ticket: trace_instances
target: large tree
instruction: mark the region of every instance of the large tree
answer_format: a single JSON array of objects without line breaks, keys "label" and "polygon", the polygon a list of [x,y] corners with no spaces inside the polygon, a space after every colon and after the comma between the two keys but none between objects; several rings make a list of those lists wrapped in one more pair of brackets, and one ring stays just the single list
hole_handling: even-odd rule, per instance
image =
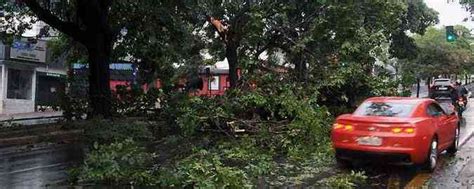
[{"label": "large tree", "polygon": [[294,65],[296,77],[306,76],[305,70],[315,70],[318,76],[320,72],[331,63],[344,62],[355,62],[366,65],[367,69],[371,70],[375,58],[372,52],[386,43],[390,43],[389,56],[400,58],[416,58],[416,48],[413,40],[407,35],[406,31],[423,34],[427,27],[437,22],[437,13],[428,7],[421,1],[400,2],[388,1],[360,1],[349,3],[340,3],[320,1],[302,2],[282,2],[273,8],[276,12],[267,22],[268,30],[276,32],[265,32],[264,35],[270,35],[262,39],[271,39],[276,42],[271,46],[281,49],[286,55],[290,64]]},{"label": "large tree", "polygon": [[142,66],[148,75],[156,76],[155,72],[166,73],[172,73],[172,64],[181,62],[178,51],[182,52],[189,49],[186,45],[186,40],[191,32],[189,28],[179,22],[179,18],[189,12],[184,1],[153,1],[149,0],[143,1],[119,0],[76,0],[72,1],[66,0],[51,1],[47,0],[21,0],[17,1],[1,0],[0,4],[4,11],[4,19],[0,19],[1,23],[9,23],[9,25],[2,24],[1,31],[18,34],[30,27],[36,18],[46,23],[53,28],[69,37],[73,41],[82,45],[86,50],[89,67],[89,99],[91,110],[89,116],[98,116],[109,117],[111,113],[111,93],[109,83],[109,63],[113,60],[119,60],[128,59]]},{"label": "large tree", "polygon": [[419,35],[415,36],[416,43],[419,51],[416,61],[407,68],[406,69],[416,70],[420,76],[427,77],[431,77],[440,75],[455,74],[462,74],[466,72],[472,72],[472,64],[473,60],[472,55],[472,51],[469,42],[470,34],[468,29],[462,26],[455,26],[456,30],[463,31],[463,35],[459,36],[455,42],[446,42],[445,29],[437,29],[432,27],[428,29],[425,35]]},{"label": "large tree", "polygon": [[[89,93],[90,103],[92,110],[89,115],[101,115],[105,117],[109,117],[111,108],[109,78],[109,64],[116,33],[109,23],[109,15],[111,11],[111,5],[113,1],[109,0],[100,1],[92,0],[62,1],[36,0],[23,0],[15,2],[17,7],[27,6],[23,10],[31,11],[38,19],[46,23],[50,26],[70,37],[81,44],[87,49],[90,74],[89,77]],[[19,13],[11,12],[12,15]]]},{"label": "large tree", "polygon": [[[208,24],[204,25],[204,29],[208,31],[206,40],[209,51],[215,58],[227,58],[229,66],[230,80],[231,87],[237,86],[237,70],[240,66],[244,72],[246,68],[254,66],[259,63],[259,56],[271,48],[277,43],[275,35],[279,35],[278,31],[270,29],[269,26],[273,20],[275,14],[280,14],[280,6],[286,6],[286,3],[296,3],[285,1],[243,0],[238,1],[215,0],[211,1],[201,2],[196,4],[197,8],[206,18]],[[266,35],[271,33],[273,35]]]}]

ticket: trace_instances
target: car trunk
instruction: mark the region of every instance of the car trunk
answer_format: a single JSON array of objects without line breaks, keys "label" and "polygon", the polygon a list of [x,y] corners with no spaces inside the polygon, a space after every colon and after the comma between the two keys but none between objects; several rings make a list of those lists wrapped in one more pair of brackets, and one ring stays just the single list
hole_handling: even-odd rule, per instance
[{"label": "car trunk", "polygon": [[452,86],[450,82],[435,82],[432,87],[431,90],[438,91],[448,91],[451,87],[452,89]]},{"label": "car trunk", "polygon": [[391,129],[395,127],[412,127],[413,125],[412,123],[418,119],[408,118],[393,117],[375,116],[349,116],[347,117],[338,119],[336,123],[345,124],[349,124],[353,126],[355,131],[363,131],[368,132],[366,131],[383,132],[391,132]]}]

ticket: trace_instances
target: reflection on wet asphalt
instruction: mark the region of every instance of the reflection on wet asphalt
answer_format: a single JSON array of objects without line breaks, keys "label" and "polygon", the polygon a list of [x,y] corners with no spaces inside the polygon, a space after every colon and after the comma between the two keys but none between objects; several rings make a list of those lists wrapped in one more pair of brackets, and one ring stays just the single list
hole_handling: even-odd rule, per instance
[{"label": "reflection on wet asphalt", "polygon": [[82,148],[77,144],[47,144],[43,143],[32,146],[9,147],[0,149],[0,188],[39,188],[48,186],[48,185],[60,183],[66,181],[67,177],[67,171],[72,164],[80,161],[82,154]]},{"label": "reflection on wet asphalt", "polygon": [[428,184],[430,187],[437,188],[473,188],[474,182],[474,142],[470,140],[467,144],[462,147],[455,157],[451,157],[446,164],[439,169],[433,174],[431,179]]},{"label": "reflection on wet asphalt", "polygon": [[[465,143],[458,152],[455,157],[447,158],[446,163],[442,166],[432,175],[431,179],[428,183],[428,187],[439,188],[473,188],[474,182],[474,139],[472,138],[465,142]],[[465,118],[462,131],[465,137],[474,131],[474,113],[473,106],[470,107],[472,108],[468,108],[464,115],[464,119]],[[474,104],[474,99],[471,98],[470,101],[471,101],[470,105]]]}]

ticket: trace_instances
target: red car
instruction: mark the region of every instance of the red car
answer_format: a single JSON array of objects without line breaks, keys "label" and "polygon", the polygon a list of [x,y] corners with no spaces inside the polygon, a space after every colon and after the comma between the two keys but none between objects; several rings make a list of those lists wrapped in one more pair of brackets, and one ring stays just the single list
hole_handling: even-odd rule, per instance
[{"label": "red car", "polygon": [[437,163],[438,154],[446,149],[448,153],[454,154],[457,150],[459,142],[459,134],[460,130],[458,117],[453,113],[447,114],[437,102],[431,99],[427,99],[400,97],[376,97],[368,99],[360,105],[353,114],[347,114],[339,116],[333,126],[331,135],[332,143],[336,153],[336,159],[339,164],[346,165],[350,164],[354,160],[365,160],[368,158],[372,160],[383,160],[383,162],[422,165],[429,171],[433,171]]}]

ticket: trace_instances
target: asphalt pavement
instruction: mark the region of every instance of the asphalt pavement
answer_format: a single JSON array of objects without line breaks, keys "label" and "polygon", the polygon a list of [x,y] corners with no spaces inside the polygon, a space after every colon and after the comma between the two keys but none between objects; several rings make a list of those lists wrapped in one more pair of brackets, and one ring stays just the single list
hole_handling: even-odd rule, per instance
[{"label": "asphalt pavement", "polygon": [[470,106],[464,114],[465,122],[463,125],[461,147],[456,156],[452,157],[445,155],[441,157],[444,161],[443,161],[441,166],[439,166],[435,173],[428,179],[425,185],[431,188],[474,188],[474,141],[473,137],[474,127],[474,104],[471,104],[474,102],[474,98],[471,98]]},{"label": "asphalt pavement", "polygon": [[29,188],[53,188],[57,184],[64,183],[68,177],[67,172],[71,165],[80,161],[82,157],[82,148],[77,144],[63,144],[41,143],[40,144],[20,146],[5,148],[0,148],[0,188],[18,189]]}]

